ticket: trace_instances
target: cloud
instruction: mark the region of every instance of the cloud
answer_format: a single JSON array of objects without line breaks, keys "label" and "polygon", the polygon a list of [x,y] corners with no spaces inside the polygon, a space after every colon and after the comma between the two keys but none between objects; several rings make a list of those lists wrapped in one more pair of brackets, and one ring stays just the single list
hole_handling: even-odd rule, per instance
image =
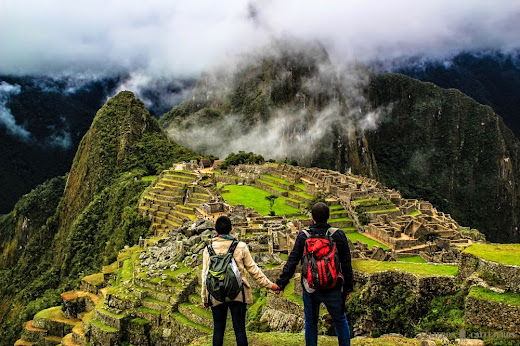
[{"label": "cloud", "polygon": [[18,85],[12,85],[4,81],[0,82],[0,124],[6,127],[8,133],[13,136],[17,137],[21,140],[25,142],[29,140],[31,136],[30,132],[26,130],[23,126],[17,124],[15,119],[13,115],[7,105],[11,95],[15,95],[21,93],[21,87]]},{"label": "cloud", "polygon": [[46,140],[46,144],[51,147],[62,149],[67,149],[71,148],[72,144],[73,144],[72,141],[70,132],[64,130],[60,130],[51,134]]},{"label": "cloud", "polygon": [[420,2],[400,0],[389,1],[383,0],[337,0],[324,2],[287,0],[214,2],[210,0],[192,1],[187,0],[169,1],[152,0],[145,3],[135,0],[95,0],[80,2],[18,0],[3,2],[0,14],[0,74],[15,74],[84,73],[106,75],[141,71],[155,78],[196,76],[214,63],[233,64],[235,57],[263,46],[273,39],[318,40],[324,44],[335,63],[356,60],[362,62],[397,59],[409,56],[427,56],[441,58],[465,51],[488,49],[509,50],[519,48],[520,16],[520,1],[497,2],[478,0],[425,0]]}]

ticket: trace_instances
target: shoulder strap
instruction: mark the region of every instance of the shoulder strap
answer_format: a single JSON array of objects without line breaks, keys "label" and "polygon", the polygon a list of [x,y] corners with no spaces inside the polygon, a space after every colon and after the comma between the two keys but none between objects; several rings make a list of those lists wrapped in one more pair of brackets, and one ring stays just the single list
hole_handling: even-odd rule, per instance
[{"label": "shoulder strap", "polygon": [[212,246],[212,243],[211,243],[207,245],[208,251],[210,256],[216,256],[216,254]]},{"label": "shoulder strap", "polygon": [[310,236],[309,230],[305,229],[301,231],[309,238]]},{"label": "shoulder strap", "polygon": [[238,240],[237,239],[233,239],[233,240],[228,250],[228,254],[229,253],[233,254],[238,244]]},{"label": "shoulder strap", "polygon": [[327,231],[326,233],[330,236],[332,237],[335,232],[339,230],[338,228],[330,227]]}]

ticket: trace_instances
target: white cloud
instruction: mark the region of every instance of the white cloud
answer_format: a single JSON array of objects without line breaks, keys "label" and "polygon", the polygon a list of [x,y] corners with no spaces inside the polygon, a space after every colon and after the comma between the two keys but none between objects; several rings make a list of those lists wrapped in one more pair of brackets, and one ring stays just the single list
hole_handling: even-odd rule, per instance
[{"label": "white cloud", "polygon": [[49,0],[3,1],[0,13],[0,73],[11,74],[96,73],[102,75],[140,70],[152,76],[195,76],[216,62],[233,64],[233,57],[263,46],[273,38],[315,39],[323,42],[336,63],[355,59],[363,62],[421,55],[444,57],[465,50],[518,48],[520,28],[520,1],[451,0],[395,1],[380,0],[319,1],[273,0],[253,3],[245,1],[175,0],[177,1],[93,0],[84,2]]},{"label": "white cloud", "polygon": [[20,140],[24,141],[28,141],[30,138],[30,132],[26,130],[23,126],[17,124],[15,119],[7,105],[11,95],[15,95],[21,93],[21,87],[18,85],[12,85],[6,82],[2,81],[0,84],[0,124],[6,127],[8,133],[19,138]]}]

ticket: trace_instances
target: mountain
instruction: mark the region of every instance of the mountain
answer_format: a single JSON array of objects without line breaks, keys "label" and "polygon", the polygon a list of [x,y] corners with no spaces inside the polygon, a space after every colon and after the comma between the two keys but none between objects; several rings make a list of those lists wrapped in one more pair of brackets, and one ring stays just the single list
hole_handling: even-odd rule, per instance
[{"label": "mountain", "polygon": [[519,242],[520,238],[515,228],[520,221],[520,142],[491,107],[482,105],[455,89],[443,89],[431,83],[421,82],[401,74],[380,74],[373,77],[367,89],[368,98],[373,107],[391,104],[393,109],[381,123],[377,130],[367,133],[368,142],[374,153],[383,180],[387,185],[399,189],[404,195],[427,199],[465,224],[479,229],[485,233],[489,240],[497,242]]},{"label": "mountain", "polygon": [[113,262],[123,245],[136,243],[139,237],[149,235],[150,221],[141,217],[137,209],[140,195],[150,182],[141,178],[162,171],[176,161],[193,158],[195,154],[169,140],[156,121],[146,110],[143,103],[130,92],[121,92],[106,103],[97,113],[90,128],[81,141],[68,176],[50,180],[32,191],[18,202],[12,212],[0,218],[2,261],[0,272],[0,340],[13,343],[19,335],[23,320],[45,307],[56,303],[61,289],[74,288],[82,276],[99,271],[102,266]]},{"label": "mountain", "polygon": [[93,80],[84,81],[80,84],[66,79],[56,79],[45,77],[22,77],[0,76],[0,110],[2,114],[0,124],[0,159],[3,163],[0,172],[0,184],[2,191],[0,202],[0,214],[8,213],[20,197],[48,179],[65,174],[70,168],[78,143],[88,129],[96,112],[106,100],[108,94],[112,92],[117,83],[117,79]]},{"label": "mountain", "polygon": [[431,82],[443,88],[456,88],[482,104],[491,106],[504,120],[505,124],[520,138],[520,51],[507,52],[489,51],[474,53],[462,53],[447,61],[429,61],[425,63],[416,64],[412,63],[399,68],[395,71],[423,81]]},{"label": "mountain", "polygon": [[401,190],[405,195],[425,198],[471,227],[479,228],[493,241],[519,241],[516,228],[520,220],[519,200],[520,158],[519,142],[492,108],[480,104],[458,91],[445,89],[398,74],[373,74],[361,65],[336,73],[324,49],[319,46],[280,45],[257,59],[248,59],[233,71],[219,71],[202,77],[189,99],[165,114],[159,121],[176,141],[199,152],[218,155],[240,150],[253,151],[274,159],[292,158],[304,165],[322,167],[380,178],[385,185]]}]

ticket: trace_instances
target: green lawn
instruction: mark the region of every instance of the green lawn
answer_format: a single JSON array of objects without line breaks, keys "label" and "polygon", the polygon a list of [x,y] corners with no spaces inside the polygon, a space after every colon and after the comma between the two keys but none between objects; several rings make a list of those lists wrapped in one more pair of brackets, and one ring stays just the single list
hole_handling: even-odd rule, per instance
[{"label": "green lawn", "polygon": [[372,274],[373,273],[388,270],[399,270],[415,274],[420,276],[437,275],[441,275],[456,276],[458,271],[458,266],[448,265],[439,265],[419,263],[392,262],[365,260],[354,260],[352,260],[352,268],[355,269]]},{"label": "green lawn", "polygon": [[468,295],[468,297],[477,299],[482,300],[492,301],[515,306],[520,306],[520,294],[511,292],[501,293],[497,293],[486,288],[480,287],[474,286],[476,287],[472,287]]},{"label": "green lawn", "polygon": [[427,263],[422,257],[418,256],[411,256],[409,257],[402,257],[398,259],[398,261],[403,262],[420,263]]},{"label": "green lawn", "polygon": [[343,206],[340,204],[332,206],[329,207],[329,208],[331,212],[332,213],[336,212],[340,210],[342,211],[345,210]]},{"label": "green lawn", "polygon": [[267,174],[262,174],[264,175],[260,175],[264,178],[267,178],[271,180],[276,181],[285,185],[294,185],[294,184],[284,179],[272,176]]},{"label": "green lawn", "polygon": [[511,265],[520,265],[520,244],[472,244],[465,249],[464,252],[472,254],[483,259],[504,264]]},{"label": "green lawn", "polygon": [[[252,186],[242,185],[227,185],[226,187],[229,192],[225,193],[222,193],[222,197],[231,205],[236,205],[240,204],[254,209],[262,215],[269,215],[269,202],[264,198],[272,193],[270,193]],[[285,197],[278,197],[275,201],[273,209],[277,215],[287,215],[301,213],[300,209],[285,204]]]},{"label": "green lawn", "polygon": [[357,232],[352,232],[350,233],[346,233],[346,235],[352,242],[356,242],[358,240],[361,242],[366,244],[371,248],[375,245],[377,245],[386,250],[390,248],[390,247],[367,237],[361,233]]},{"label": "green lawn", "polygon": [[157,177],[154,175],[150,175],[152,176],[145,176],[140,179],[143,181],[150,181],[150,182],[154,180]]},{"label": "green lawn", "polygon": [[357,232],[357,228],[353,226],[351,227],[345,227],[341,228],[344,232],[345,233],[352,233]]}]

